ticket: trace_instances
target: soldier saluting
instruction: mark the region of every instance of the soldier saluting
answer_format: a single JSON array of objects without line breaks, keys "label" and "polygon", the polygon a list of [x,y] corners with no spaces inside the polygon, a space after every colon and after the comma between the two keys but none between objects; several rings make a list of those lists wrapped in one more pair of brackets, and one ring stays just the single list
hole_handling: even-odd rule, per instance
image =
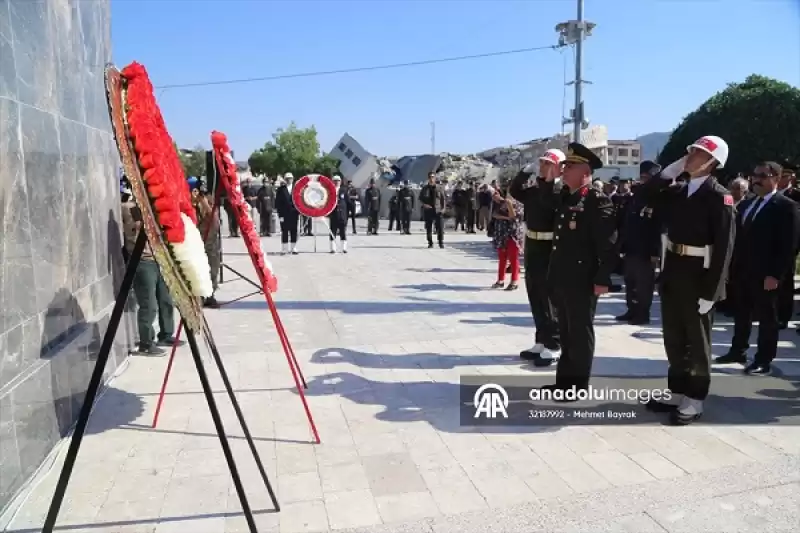
[{"label": "soldier saluting", "polygon": [[551,390],[588,389],[595,348],[595,335],[593,323],[598,297],[608,292],[611,285],[611,275],[618,257],[616,218],[613,204],[605,194],[591,186],[592,172],[603,167],[602,161],[588,148],[578,143],[571,143],[564,163],[562,181],[563,187],[560,193],[554,193],[554,180],[546,181],[540,185],[549,194],[555,205],[556,221],[547,280],[551,288],[552,300],[555,307],[562,344],[562,352],[557,367],[555,384],[543,388]]},{"label": "soldier saluting", "polygon": [[553,181],[561,174],[561,166],[565,158],[564,153],[557,149],[549,149],[538,161],[538,176],[532,187],[525,187],[534,169],[534,164],[526,166],[512,181],[509,192],[512,197],[523,204],[526,224],[526,234],[524,256],[525,281],[528,300],[536,327],[534,346],[519,353],[521,359],[533,361],[535,366],[549,366],[561,350],[558,327],[553,307],[548,292],[547,274],[553,242],[556,213],[552,195],[561,193],[561,183],[556,183],[545,191],[544,182]]},{"label": "soldier saluting", "polygon": [[[671,423],[681,425],[691,424],[703,414],[703,402],[709,393],[711,362],[711,313],[714,303],[724,299],[727,274],[735,240],[734,200],[727,190],[710,176],[711,172],[725,165],[729,151],[727,143],[717,136],[704,136],[687,148],[688,155],[665,168],[658,179],[652,179],[641,186],[663,216],[666,232],[663,242],[662,272],[659,278],[664,345],[669,364],[668,386],[672,394],[669,401],[647,403],[649,410],[670,413]],[[678,187],[671,185],[672,180],[686,182]]]}]

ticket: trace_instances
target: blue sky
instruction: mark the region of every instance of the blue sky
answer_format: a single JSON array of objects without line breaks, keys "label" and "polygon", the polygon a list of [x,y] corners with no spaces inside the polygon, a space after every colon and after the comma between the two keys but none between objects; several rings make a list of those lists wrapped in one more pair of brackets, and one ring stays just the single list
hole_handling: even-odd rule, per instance
[{"label": "blue sky", "polygon": [[[120,67],[136,59],[147,67],[156,86],[398,63],[556,44],[555,24],[576,17],[575,0],[411,0],[401,1],[379,0],[112,0],[112,29],[114,60]],[[239,160],[271,138],[272,131],[294,120],[301,126],[316,125],[323,150],[329,150],[346,130],[372,152],[383,156],[422,153],[430,151],[430,122],[436,121],[436,151],[471,152],[550,135],[561,129],[565,57],[570,80],[574,73],[572,50],[547,51],[401,69],[233,85],[170,89],[157,93],[170,133],[181,146],[208,145],[212,128],[226,133]],[[591,123],[608,125],[612,139],[626,139],[654,131],[669,131],[689,112],[725,85],[757,72],[800,87],[800,0],[585,0],[585,19],[598,24],[585,46],[584,77],[594,83],[585,88],[585,111]],[[567,109],[571,109],[572,89],[567,91]]]}]

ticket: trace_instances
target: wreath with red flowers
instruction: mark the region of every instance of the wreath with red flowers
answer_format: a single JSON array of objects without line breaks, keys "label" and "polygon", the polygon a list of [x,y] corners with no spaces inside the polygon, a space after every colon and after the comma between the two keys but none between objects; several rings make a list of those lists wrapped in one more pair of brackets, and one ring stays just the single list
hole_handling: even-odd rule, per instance
[{"label": "wreath with red flowers", "polygon": [[265,256],[260,244],[260,238],[253,222],[249,215],[250,207],[246,202],[242,193],[236,172],[236,165],[231,155],[225,134],[214,130],[211,135],[211,139],[217,166],[220,172],[221,180],[227,192],[228,198],[238,223],[244,242],[263,287],[273,293],[277,291],[277,279],[274,274],[271,265]]},{"label": "wreath with red flowers", "polygon": [[171,255],[192,292],[196,296],[210,296],[213,291],[210,278],[210,271],[200,235],[196,227],[197,221],[195,210],[192,205],[187,181],[173,141],[169,134],[154,95],[153,86],[143,65],[133,62],[121,71],[125,83],[124,88],[125,116],[128,136],[136,153],[136,157],[155,217]]},{"label": "wreath with red flowers", "polygon": [[[324,217],[330,214],[336,206],[337,200],[337,193],[336,186],[332,180],[326,176],[318,174],[305,175],[295,183],[292,189],[292,196],[293,202],[299,212],[305,216],[313,218]],[[317,195],[316,201],[309,198]]]}]

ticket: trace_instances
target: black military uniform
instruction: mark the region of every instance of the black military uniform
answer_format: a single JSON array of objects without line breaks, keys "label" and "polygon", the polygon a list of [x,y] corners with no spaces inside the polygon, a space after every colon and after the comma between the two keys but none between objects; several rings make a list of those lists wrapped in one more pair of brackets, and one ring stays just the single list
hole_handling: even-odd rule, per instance
[{"label": "black military uniform", "polygon": [[415,199],[413,190],[410,188],[408,180],[406,180],[403,187],[398,192],[398,211],[401,227],[401,231],[406,234],[411,234],[410,229],[411,215],[414,209]]},{"label": "black military uniform", "polygon": [[364,204],[368,219],[368,225],[367,234],[378,235],[379,215],[381,199],[381,192],[375,184],[374,179],[370,179],[370,185],[366,190],[364,194]]},{"label": "black military uniform", "polygon": [[467,200],[466,205],[466,217],[467,225],[466,232],[470,234],[476,233],[475,228],[477,218],[478,206],[478,196],[477,183],[472,183],[466,191],[466,196]]},{"label": "black military uniform", "polygon": [[466,213],[467,201],[466,192],[462,187],[461,183],[458,183],[456,189],[452,192],[451,200],[455,217],[455,225],[454,229],[458,230],[460,225],[462,230],[466,230]]},{"label": "black military uniform", "polygon": [[337,202],[334,208],[328,216],[330,233],[329,232],[330,246],[330,253],[336,253],[336,244],[335,239],[338,235],[341,243],[343,253],[347,253],[347,244],[346,229],[348,217],[353,208],[353,201],[348,192],[339,186],[340,182],[337,181]]},{"label": "black military uniform", "polygon": [[[631,198],[626,201],[624,211],[621,215],[624,219],[619,226],[619,237],[623,259],[627,310],[615,319],[634,325],[644,325],[649,323],[655,285],[656,262],[661,254],[661,224],[657,213],[647,200],[647,191],[636,185],[632,190]],[[660,171],[662,167],[651,161],[645,161],[640,164],[640,176],[645,175],[643,179],[653,179]]]},{"label": "black military uniform", "polygon": [[433,248],[433,240],[432,233],[435,228],[437,236],[438,244],[440,248],[444,247],[443,215],[446,204],[446,199],[444,191],[440,185],[428,183],[422,187],[419,195],[426,232],[427,239],[429,248]]},{"label": "black military uniform", "polygon": [[[552,352],[561,351],[561,345],[556,314],[550,299],[547,277],[553,242],[557,207],[553,195],[561,195],[562,186],[561,182],[547,185],[544,178],[537,178],[535,186],[525,187],[532,174],[521,171],[512,181],[508,193],[523,205],[526,224],[526,235],[524,255],[524,270],[528,301],[533,315],[535,326],[535,344],[543,347]],[[552,358],[541,358],[540,351],[533,348],[520,353],[521,359],[532,360],[538,366],[546,366],[552,363]]]},{"label": "black military uniform", "polygon": [[[555,385],[546,387],[552,389],[588,389],[595,347],[595,336],[593,322],[598,298],[595,287],[610,288],[612,271],[618,254],[616,223],[613,204],[607,196],[587,183],[573,192],[565,186],[560,193],[552,193],[556,211],[556,222],[547,280],[550,285],[562,342],[562,352],[558,363]],[[588,164],[592,170],[602,168],[602,162],[589,148],[577,143],[570,143],[565,165],[579,163]],[[553,192],[554,182],[545,182],[540,185],[546,192]]]},{"label": "black military uniform", "polygon": [[257,197],[257,204],[260,217],[260,232],[261,236],[271,236],[272,230],[272,219],[275,201],[275,192],[272,186],[266,178],[262,182],[262,187],[258,190]]},{"label": "black military uniform", "polygon": [[[347,184],[347,192],[350,200],[349,205],[349,210],[348,215],[351,221],[352,227],[352,234],[357,234],[356,225],[356,204],[359,200],[359,193],[357,189],[353,186],[352,182],[348,180]],[[365,210],[362,206],[362,214]]]},{"label": "black military uniform", "polygon": [[668,386],[674,398],[681,398],[687,410],[653,400],[646,405],[650,410],[671,412],[673,424],[689,424],[700,417],[703,401],[709,393],[711,362],[711,327],[713,310],[700,314],[700,303],[715,302],[724,299],[726,282],[735,239],[734,201],[729,192],[712,176],[690,179],[683,172],[681,181],[673,185],[669,179],[655,178],[640,186],[648,198],[648,203],[661,214],[665,232],[662,270],[659,277],[664,345],[669,364]]}]

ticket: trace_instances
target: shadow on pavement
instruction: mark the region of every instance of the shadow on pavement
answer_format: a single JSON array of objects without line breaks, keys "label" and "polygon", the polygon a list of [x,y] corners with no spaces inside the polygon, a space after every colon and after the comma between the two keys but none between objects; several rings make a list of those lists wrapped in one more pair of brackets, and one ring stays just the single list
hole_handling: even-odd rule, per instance
[{"label": "shadow on pavement", "polygon": [[392,289],[409,290],[415,290],[421,292],[446,291],[463,292],[475,292],[488,290],[488,287],[469,285],[455,285],[440,283],[432,283],[428,284],[421,284],[401,285],[393,286]]}]

